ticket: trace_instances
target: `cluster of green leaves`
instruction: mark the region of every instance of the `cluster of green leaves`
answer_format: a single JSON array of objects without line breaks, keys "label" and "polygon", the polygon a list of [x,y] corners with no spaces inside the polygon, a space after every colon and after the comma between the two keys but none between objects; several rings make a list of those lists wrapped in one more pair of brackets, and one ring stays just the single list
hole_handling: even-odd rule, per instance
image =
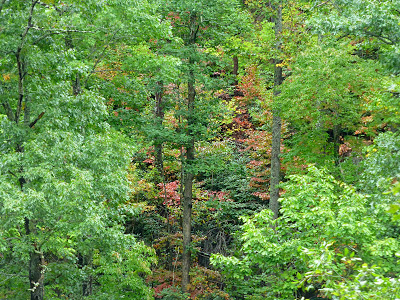
[{"label": "cluster of green leaves", "polygon": [[307,174],[290,176],[290,181],[282,185],[286,192],[281,200],[281,216],[273,221],[271,211],[265,210],[245,219],[240,238],[242,245],[241,250],[237,257],[225,257],[218,255],[213,256],[213,263],[220,268],[227,279],[231,295],[248,299],[287,299],[310,295],[313,290],[330,295],[349,295],[354,292],[358,283],[370,294],[377,293],[382,297],[398,291],[397,280],[381,277],[384,275],[397,273],[396,259],[390,263],[390,268],[376,269],[372,272],[378,272],[376,284],[363,285],[360,281],[373,271],[360,264],[361,259],[372,264],[379,261],[381,257],[388,259],[394,255],[393,250],[398,251],[399,245],[391,239],[382,238],[378,229],[382,224],[368,210],[368,198],[358,193],[351,187],[337,181],[321,169],[310,167]]},{"label": "cluster of green leaves", "polygon": [[319,8],[310,23],[316,31],[322,35],[327,34],[334,34],[342,36],[350,35],[354,35],[362,39],[359,46],[368,56],[368,49],[378,53],[382,62],[384,62],[390,71],[398,73],[399,59],[399,42],[400,44],[399,25],[400,15],[398,9],[399,1],[382,1],[378,2],[370,0],[366,1],[343,0],[316,3],[314,7]]},{"label": "cluster of green leaves", "polygon": [[[337,143],[343,143],[350,138],[353,143],[358,134],[362,134],[362,138],[375,135],[372,129],[362,128],[364,123],[361,117],[375,115],[374,107],[370,104],[376,97],[383,101],[385,95],[380,85],[378,72],[379,66],[375,62],[363,60],[350,53],[354,50],[343,45],[339,50],[331,47],[317,46],[309,49],[300,55],[293,66],[293,73],[283,84],[279,102],[284,116],[290,123],[290,129],[293,134],[293,138],[287,140],[290,151],[287,159],[292,160],[294,156],[300,157],[307,163],[316,163],[327,166],[337,163],[339,155],[339,149]],[[334,140],[340,136],[341,140]]]}]

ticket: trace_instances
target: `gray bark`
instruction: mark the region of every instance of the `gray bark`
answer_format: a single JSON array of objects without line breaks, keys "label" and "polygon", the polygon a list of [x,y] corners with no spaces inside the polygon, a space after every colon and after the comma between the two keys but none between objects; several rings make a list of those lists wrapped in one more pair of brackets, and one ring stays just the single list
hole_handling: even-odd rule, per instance
[{"label": "gray bark", "polygon": [[[271,163],[270,192],[269,208],[271,209],[274,214],[274,219],[278,218],[279,210],[279,189],[278,185],[280,181],[280,160],[281,134],[281,120],[279,107],[278,109],[276,104],[273,113],[272,136]],[[282,30],[282,1],[279,1],[278,6],[276,7],[275,30],[276,44],[276,48],[278,55],[282,50],[281,34]],[[281,61],[278,57],[274,61],[274,99],[280,94],[279,86],[283,83]]]}]

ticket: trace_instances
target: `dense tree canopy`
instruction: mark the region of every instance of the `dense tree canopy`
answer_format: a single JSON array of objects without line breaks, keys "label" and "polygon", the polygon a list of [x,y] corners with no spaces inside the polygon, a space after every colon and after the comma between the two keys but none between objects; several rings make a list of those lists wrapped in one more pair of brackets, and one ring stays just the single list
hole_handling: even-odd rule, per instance
[{"label": "dense tree canopy", "polygon": [[398,1],[357,1],[353,0],[311,1],[290,0],[264,1],[124,0],[86,1],[33,0],[25,1],[0,0],[0,298],[9,299],[262,299],[396,299],[400,298],[399,239],[400,201],[399,74],[400,14]]}]

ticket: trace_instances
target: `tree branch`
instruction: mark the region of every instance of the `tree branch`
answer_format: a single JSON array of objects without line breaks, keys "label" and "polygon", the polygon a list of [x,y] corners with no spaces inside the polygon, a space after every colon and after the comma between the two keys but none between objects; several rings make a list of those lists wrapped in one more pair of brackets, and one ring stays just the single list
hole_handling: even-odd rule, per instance
[{"label": "tree branch", "polygon": [[95,71],[95,69],[100,62],[102,58],[103,58],[105,53],[107,49],[111,44],[111,43],[116,35],[119,31],[119,29],[117,29],[113,34],[109,40],[109,41],[104,47],[102,51],[95,62],[93,66],[91,71],[89,72],[88,76],[87,76],[83,86],[86,86],[88,81],[91,76]]},{"label": "tree branch", "polygon": [[328,1],[325,1],[321,3],[320,3],[314,7],[319,7],[329,3],[330,2],[332,1],[330,0],[326,0]]},{"label": "tree branch", "polygon": [[38,4],[40,4],[40,5],[45,7],[49,9],[54,8],[57,12],[61,13],[63,12],[60,8],[56,7],[53,3],[52,7],[46,3],[39,1],[38,0]]},{"label": "tree branch", "polygon": [[17,178],[19,177],[12,172],[13,171],[8,170],[8,173]]},{"label": "tree branch", "polygon": [[383,42],[390,45],[395,45],[396,43],[397,42],[389,37],[374,33],[367,30],[364,30],[365,33],[369,35],[377,38]]},{"label": "tree branch", "polygon": [[21,56],[21,52],[24,46],[26,39],[26,37],[31,27],[32,28],[33,27],[32,23],[33,13],[35,7],[38,2],[38,0],[32,0],[32,4],[30,10],[27,25],[24,31],[21,36],[21,43],[18,47],[18,48],[15,54],[17,62],[18,72],[19,77],[18,80],[18,92],[19,96],[17,108],[15,114],[15,122],[18,124],[22,109],[22,105],[24,98],[24,88],[23,84],[24,78],[26,74],[25,69],[25,65]]},{"label": "tree branch", "polygon": [[344,38],[350,35],[349,33],[346,33],[342,35],[335,40],[338,41],[339,41]]},{"label": "tree branch", "polygon": [[56,34],[73,33],[95,33],[95,31],[82,30],[74,29],[66,29],[64,30],[60,29],[44,28],[33,26],[32,25],[31,29],[41,31],[45,31],[53,33],[51,34]]},{"label": "tree branch", "polygon": [[29,124],[30,129],[31,128],[42,118],[45,113],[46,112],[41,112],[43,113],[40,113],[38,117],[32,122]]}]

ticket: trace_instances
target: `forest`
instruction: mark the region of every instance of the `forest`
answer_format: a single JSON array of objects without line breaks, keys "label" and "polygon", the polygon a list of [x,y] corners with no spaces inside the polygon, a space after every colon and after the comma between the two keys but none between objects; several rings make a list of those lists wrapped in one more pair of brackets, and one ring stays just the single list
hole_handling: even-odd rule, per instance
[{"label": "forest", "polygon": [[0,0],[0,299],[21,300],[65,299],[264,300],[369,299],[400,300],[400,0]]}]

